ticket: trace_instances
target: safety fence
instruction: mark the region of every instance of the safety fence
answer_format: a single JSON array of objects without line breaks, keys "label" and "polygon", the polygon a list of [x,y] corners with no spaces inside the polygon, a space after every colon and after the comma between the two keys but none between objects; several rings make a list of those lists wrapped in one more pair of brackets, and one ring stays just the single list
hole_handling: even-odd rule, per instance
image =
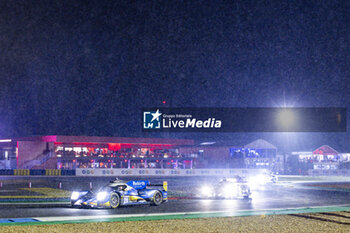
[{"label": "safety fence", "polygon": [[75,176],[77,171],[73,170],[51,169],[50,169],[0,169],[0,175],[4,175],[23,176]]}]

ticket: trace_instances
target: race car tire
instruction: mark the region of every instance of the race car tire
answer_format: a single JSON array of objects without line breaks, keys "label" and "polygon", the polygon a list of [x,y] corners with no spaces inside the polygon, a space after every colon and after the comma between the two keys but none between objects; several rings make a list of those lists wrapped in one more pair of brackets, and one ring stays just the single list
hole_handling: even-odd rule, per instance
[{"label": "race car tire", "polygon": [[160,205],[163,201],[163,196],[161,192],[160,191],[156,191],[153,196],[151,204],[155,206],[156,206]]},{"label": "race car tire", "polygon": [[120,196],[118,194],[114,193],[113,192],[110,196],[110,200],[109,200],[111,208],[113,208],[114,209],[119,207],[120,203]]}]

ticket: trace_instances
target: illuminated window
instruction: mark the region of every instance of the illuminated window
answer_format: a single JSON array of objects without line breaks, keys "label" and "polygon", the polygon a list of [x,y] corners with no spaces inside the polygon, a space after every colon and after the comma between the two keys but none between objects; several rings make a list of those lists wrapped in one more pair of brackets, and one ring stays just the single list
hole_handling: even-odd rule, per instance
[{"label": "illuminated window", "polygon": [[74,146],[73,151],[77,152],[81,152],[82,150],[82,148],[80,147],[75,147]]},{"label": "illuminated window", "polygon": [[58,146],[57,148],[56,146],[56,153],[58,151],[62,151],[63,149],[63,147],[62,146]]}]

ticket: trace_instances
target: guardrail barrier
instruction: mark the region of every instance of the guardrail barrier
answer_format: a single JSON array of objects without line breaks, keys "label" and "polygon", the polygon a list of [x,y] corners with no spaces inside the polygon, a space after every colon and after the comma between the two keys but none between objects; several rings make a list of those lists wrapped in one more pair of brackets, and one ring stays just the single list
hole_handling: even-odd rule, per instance
[{"label": "guardrail barrier", "polygon": [[97,169],[89,168],[78,168],[74,170],[60,169],[0,169],[0,175],[30,176],[107,176],[147,176],[145,177],[154,176],[212,176],[229,177],[235,175],[246,176],[263,173],[268,171],[265,169],[128,169],[96,168]]},{"label": "guardrail barrier", "polygon": [[263,169],[115,169],[109,168],[105,169],[101,168],[96,169],[90,168],[76,168],[76,176],[218,176],[222,177],[226,176],[228,177],[236,175],[246,176],[264,173],[269,170]]},{"label": "guardrail barrier", "polygon": [[312,176],[350,176],[350,170],[342,170],[338,169],[330,170],[332,169],[327,170],[319,169],[310,169],[308,172],[309,175]]}]

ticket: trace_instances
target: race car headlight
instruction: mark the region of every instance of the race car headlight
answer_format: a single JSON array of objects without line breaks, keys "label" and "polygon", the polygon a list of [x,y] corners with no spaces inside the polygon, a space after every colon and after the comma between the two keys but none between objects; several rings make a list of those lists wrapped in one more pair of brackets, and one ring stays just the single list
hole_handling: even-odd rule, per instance
[{"label": "race car headlight", "polygon": [[211,196],[213,191],[211,187],[207,186],[203,186],[201,189],[201,194],[204,196]]},{"label": "race car headlight", "polygon": [[97,195],[97,200],[99,201],[103,201],[107,198],[108,194],[107,192],[99,192]]},{"label": "race car headlight", "polygon": [[74,191],[76,192],[72,192],[71,196],[71,200],[77,200],[79,198],[80,194],[81,193]]}]

